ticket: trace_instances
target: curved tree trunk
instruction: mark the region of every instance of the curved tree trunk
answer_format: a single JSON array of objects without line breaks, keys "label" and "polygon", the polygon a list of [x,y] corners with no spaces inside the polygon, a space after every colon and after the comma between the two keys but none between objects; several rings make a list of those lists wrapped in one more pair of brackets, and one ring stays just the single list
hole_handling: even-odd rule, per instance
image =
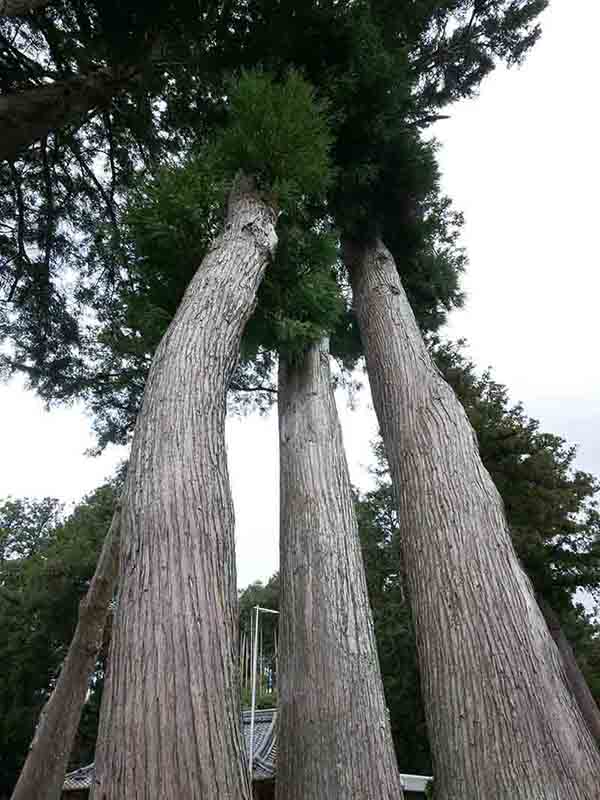
[{"label": "curved tree trunk", "polygon": [[103,695],[93,797],[97,800],[182,800],[247,800],[250,795],[249,777],[242,742],[237,654],[237,594],[234,549],[234,521],[225,450],[226,389],[238,357],[241,335],[255,303],[257,289],[276,243],[275,214],[254,192],[249,181],[240,177],[230,199],[226,228],[205,257],[154,356],[134,434],[123,503],[119,600],[113,628],[107,682]]},{"label": "curved tree trunk", "polygon": [[397,800],[403,796],[386,709],[349,477],[330,378],[328,345],[313,346],[297,363],[281,361],[279,385],[281,504],[280,708],[276,796],[281,800]]},{"label": "curved tree trunk", "polygon": [[133,68],[118,70],[101,69],[92,74],[55,82],[26,90],[0,96],[0,160],[14,160],[22,150],[56,130],[67,125],[78,125],[84,122],[87,116],[95,109],[108,106],[116,93],[126,87],[131,80],[135,80],[137,73]]},{"label": "curved tree trunk", "polygon": [[12,796],[12,800],[59,800],[70,755],[79,724],[89,685],[89,680],[94,668],[101,645],[110,602],[113,596],[118,562],[120,515],[120,508],[115,513],[104,543],[93,578],[85,598],[81,601],[76,629],[55,687],[41,714],[31,747]]},{"label": "curved tree trunk", "polygon": [[436,797],[442,800],[489,800],[496,797],[517,800],[597,800],[600,783],[600,754],[567,687],[560,658],[511,543],[500,497],[480,459],[476,437],[458,400],[431,361],[390,254],[380,241],[361,248],[346,242],[345,251],[374,402],[380,424],[400,512],[403,553],[416,632],[419,662],[434,765]]},{"label": "curved tree trunk", "polygon": [[0,17],[23,16],[46,6],[51,0],[0,0]]},{"label": "curved tree trunk", "polygon": [[572,648],[561,626],[560,621],[556,613],[539,593],[537,597],[540,608],[548,626],[550,632],[557,646],[562,658],[563,664],[571,690],[577,701],[581,712],[588,726],[598,745],[600,745],[600,710],[591,693],[584,676],[577,662]]}]

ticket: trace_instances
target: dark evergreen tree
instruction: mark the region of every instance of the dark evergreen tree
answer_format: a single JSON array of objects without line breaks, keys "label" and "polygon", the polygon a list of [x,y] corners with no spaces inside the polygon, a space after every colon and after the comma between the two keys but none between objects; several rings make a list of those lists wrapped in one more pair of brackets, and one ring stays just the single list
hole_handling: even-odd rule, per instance
[{"label": "dark evergreen tree", "polygon": [[[447,102],[472,94],[498,58],[518,62],[540,35],[536,20],[546,0],[420,3],[407,7],[385,2],[330,2],[302,5],[268,0],[203,7],[177,2],[165,5],[64,0],[20,21],[22,34],[13,41],[13,21],[3,21],[9,83],[4,90],[10,98],[36,84],[35,69],[46,69],[54,81],[81,77],[87,70],[116,69],[135,73],[105,113],[98,113],[78,132],[58,129],[3,173],[2,216],[8,224],[0,241],[7,314],[0,321],[0,331],[16,347],[4,370],[22,370],[45,399],[58,401],[81,395],[104,420],[102,436],[119,438],[130,429],[149,359],[140,349],[125,363],[98,356],[98,330],[85,324],[98,313],[107,323],[112,299],[121,292],[129,262],[96,256],[105,249],[97,234],[103,222],[120,223],[120,200],[136,169],[153,172],[170,151],[179,157],[203,142],[222,118],[225,74],[259,64],[279,75],[294,66],[303,72],[329,104],[338,177],[327,205],[341,227],[371,219],[384,224],[388,243],[407,266],[404,281],[422,326],[436,328],[449,308],[461,301],[457,278],[464,258],[446,237],[453,237],[456,219],[438,190],[430,152],[415,141],[419,129],[432,121]],[[79,277],[77,298],[65,291],[64,270],[74,266]],[[242,384],[256,385],[252,371]],[[135,72],[140,60],[145,64],[141,77]],[[263,352],[258,366],[271,365]],[[169,319],[176,306],[170,299]],[[114,229],[107,238],[117,241]]]},{"label": "dark evergreen tree", "polygon": [[[4,543],[10,542],[0,566],[0,623],[3,633],[0,639],[0,656],[3,666],[0,672],[0,795],[10,795],[28,750],[40,710],[48,698],[70,643],[77,618],[79,601],[86,592],[113,510],[116,487],[113,482],[97,490],[82,501],[64,521],[58,516],[60,507],[56,500],[36,501],[6,500],[0,508],[0,529]],[[97,702],[102,666],[95,676],[90,676],[93,700],[85,715],[94,735],[80,738],[74,758],[76,767],[87,762],[93,755],[97,722],[90,710]]]}]

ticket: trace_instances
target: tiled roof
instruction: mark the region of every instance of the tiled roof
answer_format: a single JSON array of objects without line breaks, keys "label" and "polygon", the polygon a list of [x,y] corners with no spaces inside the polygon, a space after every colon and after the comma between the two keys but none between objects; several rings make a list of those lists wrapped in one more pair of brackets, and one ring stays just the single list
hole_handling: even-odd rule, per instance
[{"label": "tiled roof", "polygon": [[[277,716],[275,708],[255,711],[255,719],[253,753],[253,781],[273,779],[275,775],[277,754],[276,724]],[[66,775],[63,791],[69,791],[91,788],[94,772],[94,763]],[[431,777],[401,774],[404,790],[424,793]],[[250,742],[250,711],[243,711],[243,730],[247,755],[249,756]]]},{"label": "tiled roof", "polygon": [[[273,709],[266,710],[256,710],[255,715],[253,753],[253,780],[264,780],[273,778],[275,774],[277,749],[276,730],[277,712]],[[249,758],[250,747],[251,711],[243,711],[243,729],[247,754]]]},{"label": "tiled roof", "polygon": [[[276,712],[273,708],[266,710],[256,710],[255,717],[253,755],[253,780],[266,780],[274,777],[277,746],[275,734]],[[66,775],[62,791],[71,791],[91,788],[94,772],[94,763]],[[250,736],[250,711],[243,711],[243,730],[247,755],[249,756]]]},{"label": "tiled roof", "polygon": [[94,772],[94,763],[76,770],[67,774],[63,786],[63,791],[72,791],[84,789],[90,789]]}]

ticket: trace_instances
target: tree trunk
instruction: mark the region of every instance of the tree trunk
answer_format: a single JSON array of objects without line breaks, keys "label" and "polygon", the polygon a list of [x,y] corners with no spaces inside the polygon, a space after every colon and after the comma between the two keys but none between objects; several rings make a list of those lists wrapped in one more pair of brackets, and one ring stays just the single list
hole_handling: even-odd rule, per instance
[{"label": "tree trunk", "polygon": [[259,197],[248,180],[240,176],[231,194],[225,230],[212,247],[189,286],[181,304],[154,356],[135,430],[123,502],[121,564],[118,602],[101,713],[93,796],[96,800],[191,799],[246,800],[250,797],[249,778],[242,741],[237,652],[237,595],[234,544],[234,520],[225,449],[226,390],[237,360],[242,332],[255,304],[257,289],[276,244],[275,213]]},{"label": "tree trunk", "polygon": [[0,160],[15,160],[21,151],[55,130],[70,125],[81,125],[92,111],[109,105],[114,95],[136,79],[137,73],[133,68],[119,70],[103,69],[89,75],[76,77],[0,96]]},{"label": "tree trunk", "polygon": [[539,593],[537,597],[540,608],[548,626],[551,635],[557,646],[562,658],[563,664],[571,690],[576,699],[582,714],[588,726],[598,745],[600,745],[600,710],[591,693],[584,676],[576,660],[571,646],[560,624],[560,620],[551,606],[550,606]]},{"label": "tree trunk", "polygon": [[279,720],[276,796],[281,800],[397,800],[403,796],[386,709],[349,477],[330,378],[328,345],[313,346],[298,362],[280,361],[279,402],[281,501],[281,582]]},{"label": "tree trunk", "polygon": [[41,714],[31,747],[12,796],[12,800],[56,800],[60,798],[68,761],[79,724],[88,689],[89,683],[103,639],[103,633],[110,603],[113,596],[118,561],[120,514],[120,509],[115,512],[100,555],[96,570],[85,598],[81,601],[77,626],[71,644],[54,689]]},{"label": "tree trunk", "polygon": [[34,11],[42,8],[48,4],[51,0],[0,0],[0,17],[24,16]]},{"label": "tree trunk", "polygon": [[600,755],[566,683],[561,660],[513,548],[498,493],[479,456],[476,438],[461,404],[433,364],[419,330],[389,251],[378,241],[367,247],[344,243],[375,408],[381,428],[399,508],[404,559],[416,631],[418,653],[434,767],[436,798],[443,800],[486,800],[501,798],[523,800],[599,800]]}]

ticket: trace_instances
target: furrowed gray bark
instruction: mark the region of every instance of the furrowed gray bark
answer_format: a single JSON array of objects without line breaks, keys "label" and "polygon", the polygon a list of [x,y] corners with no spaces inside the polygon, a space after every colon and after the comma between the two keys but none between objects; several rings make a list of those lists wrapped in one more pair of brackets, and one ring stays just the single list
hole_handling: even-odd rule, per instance
[{"label": "furrowed gray bark", "polygon": [[0,0],[0,17],[23,16],[42,8],[49,4],[50,0]]},{"label": "furrowed gray bark", "polygon": [[12,800],[59,800],[70,754],[79,724],[88,689],[90,677],[94,669],[101,645],[110,602],[113,596],[117,571],[119,543],[120,510],[116,510],[101,551],[96,570],[85,598],[81,601],[78,621],[74,635],[55,687],[41,714],[31,747],[12,796]]},{"label": "furrowed gray bark", "polygon": [[109,106],[114,95],[138,75],[133,68],[120,70],[101,69],[92,74],[46,84],[22,91],[0,96],[0,160],[15,160],[21,151],[53,132],[68,125],[81,125],[92,111]]},{"label": "furrowed gray bark", "polygon": [[330,377],[328,345],[311,347],[299,362],[280,361],[279,396],[281,523],[281,589],[279,695],[280,706],[276,797],[281,800],[397,800],[403,796],[385,703],[350,483]]},{"label": "furrowed gray bark", "polygon": [[154,357],[134,435],[123,502],[121,562],[118,605],[113,628],[107,682],[104,691],[92,797],[96,800],[196,800],[249,800],[249,777],[241,735],[237,639],[237,595],[234,546],[234,520],[225,449],[226,390],[238,357],[241,335],[255,304],[257,289],[276,244],[275,215],[242,176],[231,194],[226,228],[205,257]]},{"label": "furrowed gray bark", "polygon": [[576,660],[572,647],[563,630],[558,617],[553,608],[538,593],[538,602],[549,629],[551,635],[557,646],[562,658],[563,664],[571,690],[577,701],[581,712],[588,726],[598,745],[600,745],[600,710],[591,693],[584,676]]},{"label": "furrowed gray bark", "polygon": [[600,783],[600,755],[566,683],[560,658],[511,543],[501,499],[480,459],[476,437],[458,400],[433,364],[419,330],[389,251],[380,241],[364,247],[345,242],[345,252],[374,401],[399,506],[403,554],[416,632],[418,653],[433,761],[437,800],[489,800],[494,797],[515,800],[598,800]]}]

